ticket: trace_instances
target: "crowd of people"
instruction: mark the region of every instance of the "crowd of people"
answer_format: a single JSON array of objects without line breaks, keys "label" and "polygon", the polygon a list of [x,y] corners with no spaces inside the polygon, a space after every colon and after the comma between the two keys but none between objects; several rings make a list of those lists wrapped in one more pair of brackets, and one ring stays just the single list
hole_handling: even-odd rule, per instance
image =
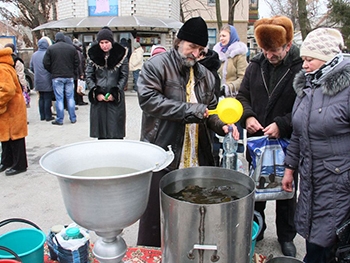
[{"label": "crowd of people", "polygon": [[[247,63],[246,56],[249,48],[240,39],[235,27],[227,24],[220,29],[219,41],[212,49],[208,49],[208,29],[205,21],[199,16],[188,19],[179,30],[172,46],[168,51],[162,45],[153,45],[151,52],[151,57],[144,63],[142,46],[136,41],[133,52],[126,41],[119,43],[114,40],[112,29],[104,27],[97,33],[96,40],[88,49],[86,62],[79,41],[69,39],[61,32],[56,33],[54,45],[48,37],[42,37],[38,42],[38,49],[31,58],[30,67],[35,75],[35,88],[39,95],[39,104],[40,121],[52,121],[52,125],[63,125],[65,107],[68,112],[70,122],[74,124],[77,120],[75,112],[76,105],[87,105],[77,90],[78,80],[86,80],[90,108],[90,136],[99,139],[123,139],[125,135],[126,112],[125,107],[125,89],[128,81],[129,71],[133,72],[133,89],[137,94],[142,113],[140,140],[166,148],[171,144],[175,157],[171,164],[163,170],[153,174],[148,205],[139,223],[138,245],[157,247],[161,246],[159,183],[162,177],[171,170],[199,166],[219,166],[218,151],[220,144],[217,138],[226,134],[231,126],[235,140],[242,139],[244,128],[248,137],[259,136],[288,139],[290,143],[287,149],[282,187],[287,192],[297,190],[292,199],[276,200],[276,227],[277,239],[284,255],[294,257],[298,254],[293,240],[298,232],[306,241],[306,254],[302,260],[307,263],[331,263],[335,261],[338,242],[336,230],[350,218],[350,192],[349,188],[350,148],[350,60],[344,60],[342,53],[344,41],[338,29],[320,28],[310,32],[299,49],[293,42],[294,30],[292,21],[284,16],[275,16],[257,20],[254,25],[254,36],[261,51]],[[28,167],[25,146],[27,131],[26,107],[22,92],[27,89],[21,76],[21,61],[14,56],[14,47],[10,46],[0,49],[0,139],[2,147],[0,170],[9,175],[25,172]],[[214,109],[222,97],[234,97],[243,104],[243,115],[237,124],[225,124],[215,115],[210,115],[209,110]],[[265,213],[266,201],[255,202],[255,209],[263,217],[263,225],[257,241],[263,240],[267,225]],[[55,100],[56,118],[52,117],[52,100]],[[252,162],[249,152],[245,151],[248,164]],[[240,152],[245,152],[242,143]]]}]

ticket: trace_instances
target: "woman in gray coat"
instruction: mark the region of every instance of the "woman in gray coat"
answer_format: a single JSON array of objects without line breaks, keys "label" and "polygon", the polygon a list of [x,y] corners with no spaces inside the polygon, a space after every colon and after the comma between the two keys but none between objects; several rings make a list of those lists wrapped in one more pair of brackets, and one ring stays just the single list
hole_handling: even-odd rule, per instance
[{"label": "woman in gray coat", "polygon": [[32,56],[30,62],[30,68],[34,73],[34,84],[35,90],[39,92],[39,112],[41,121],[50,121],[54,119],[51,109],[52,104],[52,100],[54,97],[52,82],[51,73],[44,68],[43,59],[44,56],[48,47],[52,44],[51,40],[47,37],[42,37],[38,42],[38,49]]},{"label": "woman in gray coat", "polygon": [[128,80],[129,69],[128,67],[127,50],[119,44],[113,40],[113,32],[108,28],[102,28],[97,35],[97,43],[92,45],[88,52],[89,58],[89,62],[86,69],[86,81],[87,85],[90,89],[89,95],[89,99],[91,103],[90,114],[90,137],[101,139],[123,139],[125,136],[125,123],[126,119],[125,100],[124,88]]},{"label": "woman in gray coat", "polygon": [[339,31],[328,28],[319,28],[309,33],[301,47],[300,54],[304,62],[302,71],[296,75],[294,86],[297,96],[293,109],[292,116],[293,131],[291,140],[285,160],[285,174],[282,182],[284,190],[292,191],[293,172],[299,165],[300,183],[300,190],[295,217],[295,224],[298,233],[306,239],[306,255],[303,262],[310,263],[325,263],[334,262],[334,257],[333,249],[336,244],[336,229],[349,217],[350,207],[350,60],[344,60],[341,51],[343,40]]}]

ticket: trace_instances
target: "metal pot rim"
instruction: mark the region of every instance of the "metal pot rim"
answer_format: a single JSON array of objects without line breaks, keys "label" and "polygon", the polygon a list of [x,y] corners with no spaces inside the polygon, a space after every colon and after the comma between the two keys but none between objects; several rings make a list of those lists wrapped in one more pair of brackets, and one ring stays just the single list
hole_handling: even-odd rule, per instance
[{"label": "metal pot rim", "polygon": [[[64,145],[51,150],[46,153],[41,157],[39,162],[42,168],[48,172],[58,177],[67,179],[82,180],[109,180],[119,178],[126,178],[147,173],[154,171],[158,171],[168,166],[174,158],[174,154],[169,145],[169,151],[166,151],[162,148],[156,145],[147,142],[132,140],[124,140],[111,139],[107,140],[85,141]],[[148,148],[148,149],[152,149],[158,152],[162,155],[164,155],[164,160],[156,161],[154,163],[150,163],[149,168],[144,169],[139,171],[120,175],[102,177],[98,176],[89,176],[89,177],[69,175],[54,171],[53,171],[46,167],[45,160],[57,152],[70,148],[81,145],[108,144],[112,143],[125,144],[125,145],[129,144],[129,148],[132,145],[141,145]],[[120,146],[123,147],[128,147],[126,146]]]}]

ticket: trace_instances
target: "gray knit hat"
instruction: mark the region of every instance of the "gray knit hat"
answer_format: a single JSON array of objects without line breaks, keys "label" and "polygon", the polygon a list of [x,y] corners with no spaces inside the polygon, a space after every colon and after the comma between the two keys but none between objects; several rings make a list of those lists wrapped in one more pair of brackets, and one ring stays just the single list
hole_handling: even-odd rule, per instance
[{"label": "gray knit hat", "polygon": [[300,56],[310,57],[324,61],[328,61],[334,58],[337,54],[341,53],[344,45],[344,41],[342,35],[338,30],[331,28],[319,28],[310,32],[305,39],[302,44],[300,50]]},{"label": "gray knit hat", "polygon": [[96,38],[97,42],[100,42],[102,40],[107,40],[112,43],[114,43],[113,33],[110,28],[106,27],[103,27],[97,34]]}]

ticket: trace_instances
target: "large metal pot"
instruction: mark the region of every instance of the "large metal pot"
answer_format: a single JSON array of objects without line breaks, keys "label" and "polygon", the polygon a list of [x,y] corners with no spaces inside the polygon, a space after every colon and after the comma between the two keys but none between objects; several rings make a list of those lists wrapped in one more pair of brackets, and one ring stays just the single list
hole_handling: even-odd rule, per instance
[{"label": "large metal pot", "polygon": [[[94,253],[100,262],[120,262],[126,252],[127,246],[120,236],[122,229],[136,222],[144,212],[148,201],[151,178],[153,172],[161,170],[170,164],[174,156],[171,150],[167,152],[153,144],[138,141],[124,140],[96,140],[66,145],[50,151],[41,158],[40,163],[43,168],[57,177],[59,182],[65,206],[69,215],[76,223],[88,229],[95,231],[97,235],[103,238],[95,243]],[[85,173],[87,169],[90,173]]]},{"label": "large metal pot", "polygon": [[[160,182],[161,206],[162,238],[162,261],[169,263],[210,263],[214,262],[223,263],[232,262],[249,263],[250,259],[250,250],[252,238],[252,226],[254,210],[254,197],[255,185],[253,180],[248,176],[239,172],[227,169],[216,167],[195,167],[176,170],[165,175]],[[179,200],[172,197],[172,193],[177,192],[189,185],[197,185],[203,187],[220,184],[223,182],[235,185],[239,199],[227,202],[214,204],[197,204]]]}]

